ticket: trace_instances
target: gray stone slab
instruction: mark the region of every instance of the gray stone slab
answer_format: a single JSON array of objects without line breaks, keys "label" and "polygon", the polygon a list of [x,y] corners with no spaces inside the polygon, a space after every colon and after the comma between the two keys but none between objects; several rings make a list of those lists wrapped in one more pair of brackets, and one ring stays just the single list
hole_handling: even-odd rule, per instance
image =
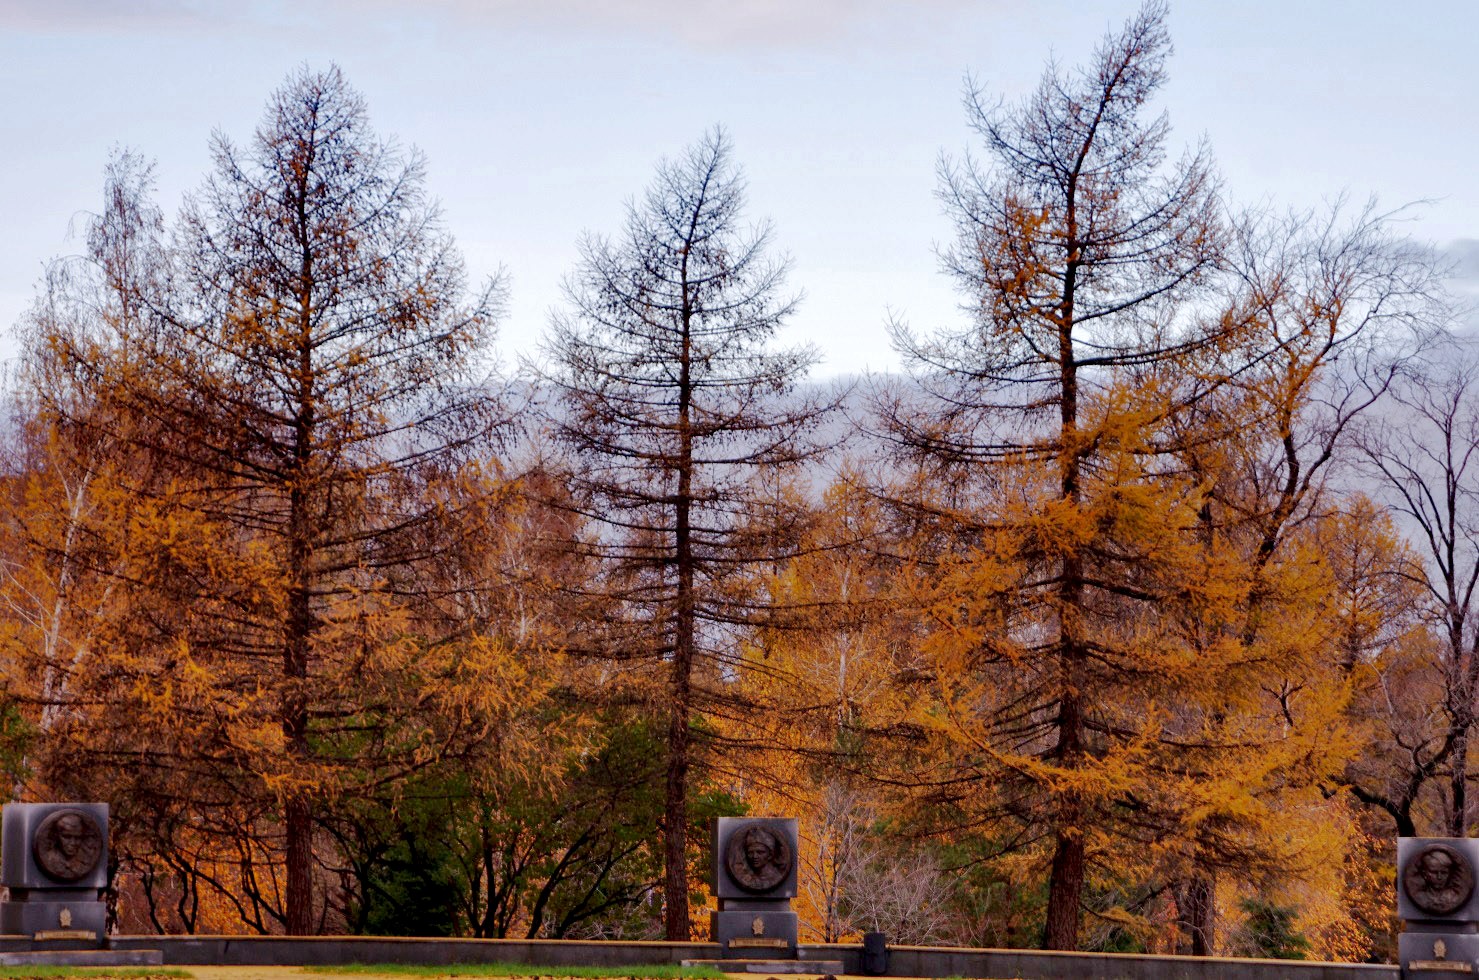
[{"label": "gray stone slab", "polygon": [[77,950],[51,951],[35,950],[26,952],[0,952],[0,966],[50,966],[65,967],[158,966],[163,965],[163,953],[159,950]]},{"label": "gray stone slab", "polygon": [[680,964],[685,967],[710,967],[730,973],[777,974],[798,974],[839,975],[844,973],[843,960],[776,960],[754,959],[725,959],[721,960],[685,960]]}]

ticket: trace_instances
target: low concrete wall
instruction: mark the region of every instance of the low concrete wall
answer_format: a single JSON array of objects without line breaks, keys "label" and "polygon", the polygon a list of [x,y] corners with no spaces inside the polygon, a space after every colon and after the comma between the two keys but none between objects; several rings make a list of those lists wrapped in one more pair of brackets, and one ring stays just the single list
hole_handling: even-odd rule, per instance
[{"label": "low concrete wall", "polygon": [[[890,946],[888,976],[1018,978],[1036,980],[1399,980],[1399,969],[1395,966],[1319,963],[1281,960],[1055,952],[1050,951]],[[861,950],[859,946],[811,947],[811,949],[849,951],[852,955],[842,957],[850,973],[860,966]]]},{"label": "low concrete wall", "polygon": [[[720,958],[720,947],[711,943],[605,942],[357,937],[120,936],[112,938],[112,949],[161,949],[166,965],[339,965],[353,963],[410,963],[434,965],[483,962],[525,963],[534,966],[582,965],[620,967]],[[1266,960],[929,947],[891,946],[888,975],[898,977],[1020,978],[1024,980],[1400,980],[1398,967]],[[861,973],[861,946],[804,944],[798,950],[802,960],[841,960],[849,974]]]},{"label": "low concrete wall", "polygon": [[545,966],[590,966],[617,967],[657,964],[677,964],[686,959],[715,958],[722,954],[717,944],[701,943],[568,941],[558,940],[448,939],[398,937],[113,936],[112,949],[160,949],[168,965],[335,965],[362,963],[444,964],[503,962]]}]

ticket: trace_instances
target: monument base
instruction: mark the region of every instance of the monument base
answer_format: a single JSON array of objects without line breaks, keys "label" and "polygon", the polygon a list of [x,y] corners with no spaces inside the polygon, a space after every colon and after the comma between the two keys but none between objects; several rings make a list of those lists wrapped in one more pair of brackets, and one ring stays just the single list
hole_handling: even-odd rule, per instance
[{"label": "monument base", "polygon": [[1436,977],[1469,975],[1479,977],[1479,935],[1468,933],[1403,932],[1399,937],[1399,960],[1404,976],[1432,975]]},{"label": "monument base", "polygon": [[0,933],[29,935],[40,941],[86,942],[101,946],[106,936],[106,905],[100,901],[50,901],[28,898],[24,900],[0,902]]},{"label": "monument base", "polygon": [[745,909],[747,910],[722,910],[711,913],[711,940],[720,944],[729,958],[754,958],[791,957],[795,955],[798,932],[798,914],[790,911]]}]

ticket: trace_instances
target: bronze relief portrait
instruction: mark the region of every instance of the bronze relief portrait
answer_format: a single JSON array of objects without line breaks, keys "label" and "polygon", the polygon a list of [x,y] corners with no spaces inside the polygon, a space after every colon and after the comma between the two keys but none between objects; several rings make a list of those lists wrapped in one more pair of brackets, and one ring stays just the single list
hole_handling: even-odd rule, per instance
[{"label": "bronze relief portrait", "polygon": [[1468,860],[1454,848],[1440,844],[1430,844],[1417,853],[1402,870],[1402,886],[1408,897],[1417,908],[1431,915],[1440,916],[1448,915],[1463,907],[1474,891],[1474,872]]},{"label": "bronze relief portrait", "polygon": [[782,835],[763,825],[752,825],[733,834],[728,842],[725,854],[725,865],[733,880],[743,889],[758,893],[772,890],[786,880],[792,868],[793,858],[790,847]]},{"label": "bronze relief portrait", "polygon": [[77,881],[93,871],[102,855],[103,845],[102,831],[90,815],[80,810],[66,809],[54,812],[45,818],[36,829],[32,849],[38,867],[51,878],[64,882]]}]

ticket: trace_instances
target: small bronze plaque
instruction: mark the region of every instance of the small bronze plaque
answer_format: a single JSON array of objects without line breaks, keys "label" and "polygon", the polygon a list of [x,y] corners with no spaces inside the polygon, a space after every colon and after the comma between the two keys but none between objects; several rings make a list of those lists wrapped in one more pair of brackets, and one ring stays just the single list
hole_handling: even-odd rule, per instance
[{"label": "small bronze plaque", "polygon": [[36,932],[33,938],[38,941],[69,940],[79,940],[91,942],[96,942],[98,938],[97,933],[87,930],[58,929],[60,930],[44,930]]},{"label": "small bronze plaque", "polygon": [[739,937],[729,940],[728,944],[729,948],[752,948],[785,949],[790,947],[787,940],[779,938],[753,938]]},{"label": "small bronze plaque", "polygon": [[1408,963],[1405,968],[1408,971],[1463,973],[1473,973],[1473,966],[1466,962],[1439,960],[1415,960]]}]

